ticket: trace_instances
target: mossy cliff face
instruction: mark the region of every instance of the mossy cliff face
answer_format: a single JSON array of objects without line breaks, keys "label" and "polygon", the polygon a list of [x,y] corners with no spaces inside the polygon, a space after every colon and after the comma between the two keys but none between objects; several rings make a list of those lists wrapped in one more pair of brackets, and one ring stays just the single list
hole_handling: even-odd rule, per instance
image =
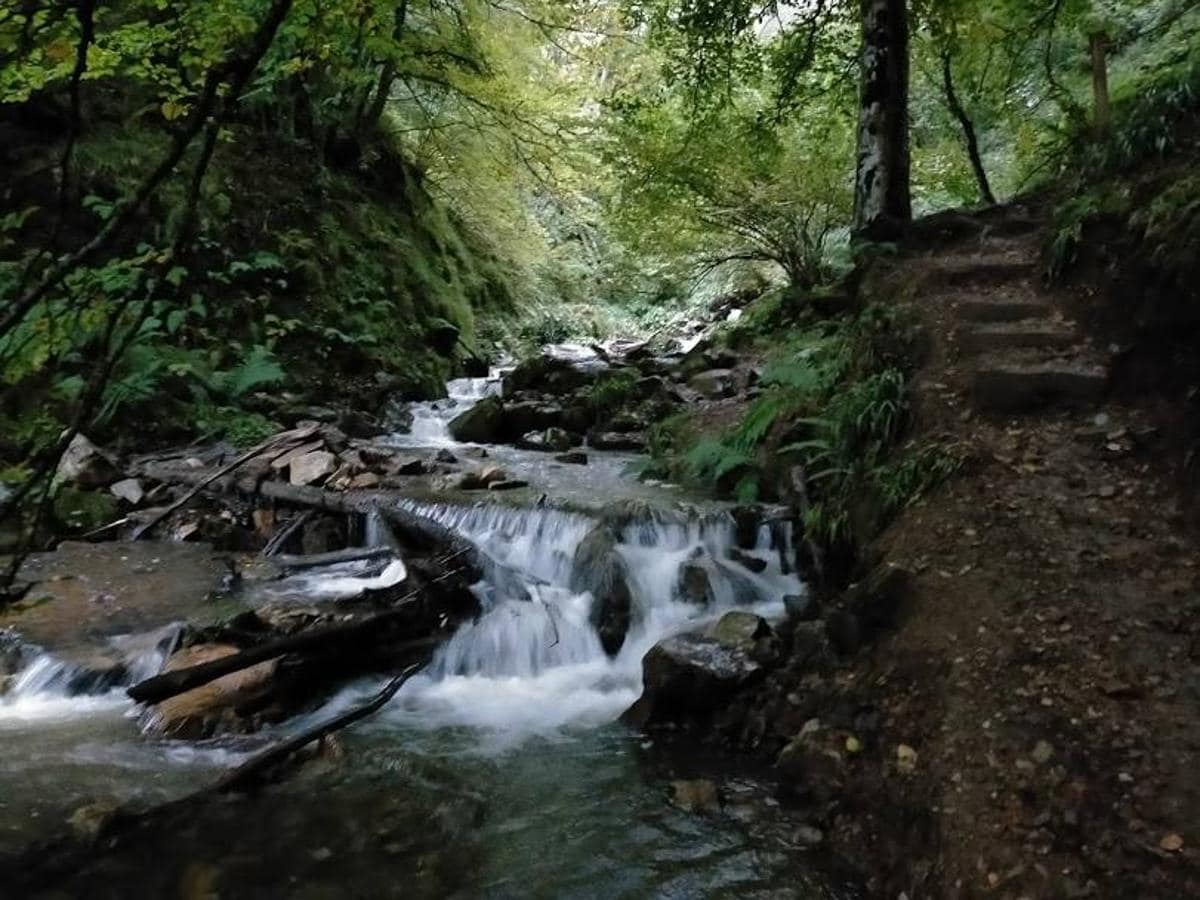
[{"label": "mossy cliff face", "polygon": [[[413,398],[439,395],[445,381],[475,357],[475,317],[480,311],[501,312],[512,306],[505,272],[489,249],[448,208],[433,199],[421,173],[379,136],[364,137],[352,161],[333,160],[307,142],[243,120],[223,130],[200,194],[198,232],[183,303],[162,304],[131,349],[137,359],[118,368],[113,380],[144,372],[135,395],[123,398],[114,420],[137,421],[174,438],[220,426],[246,406],[275,419],[273,407],[247,403],[250,392],[212,392],[212,374],[230,371],[256,355],[279,368],[268,393],[294,404],[352,403],[372,412],[392,394]],[[0,246],[0,280],[12,281],[32,252],[50,240],[66,252],[94,236],[119,199],[130,194],[166,151],[163,131],[120,89],[95,87],[99,99],[75,150],[78,171],[67,197],[67,214],[59,226],[58,162],[65,130],[61,111],[27,105],[0,112],[0,194],[5,208],[22,211],[19,221],[7,223]],[[5,373],[5,418],[15,421],[56,409],[63,380],[85,375],[89,337],[81,330],[75,343]],[[171,233],[188,185],[179,174],[152,198],[131,235],[150,244]],[[94,262],[96,269],[136,253],[133,236]],[[120,298],[96,293],[95,309]]]}]

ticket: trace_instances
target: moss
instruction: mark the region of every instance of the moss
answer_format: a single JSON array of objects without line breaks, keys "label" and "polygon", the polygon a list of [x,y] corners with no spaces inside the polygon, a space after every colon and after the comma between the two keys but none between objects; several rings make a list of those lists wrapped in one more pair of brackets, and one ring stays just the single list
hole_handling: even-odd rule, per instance
[{"label": "moss", "polygon": [[74,531],[89,531],[115,520],[117,516],[117,499],[105,491],[86,491],[65,484],[57,490],[53,502],[53,513],[56,520],[68,529]]}]

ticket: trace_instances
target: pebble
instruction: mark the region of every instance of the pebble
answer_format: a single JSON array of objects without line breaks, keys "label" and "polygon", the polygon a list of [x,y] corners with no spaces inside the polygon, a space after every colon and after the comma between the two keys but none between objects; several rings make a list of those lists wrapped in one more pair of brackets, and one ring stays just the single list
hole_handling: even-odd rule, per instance
[{"label": "pebble", "polygon": [[824,841],[824,834],[820,829],[807,825],[803,825],[798,828],[795,837],[797,843],[803,846],[810,847],[816,846],[820,844]]},{"label": "pebble", "polygon": [[1053,745],[1043,740],[1039,740],[1035,746],[1031,754],[1031,756],[1036,763],[1043,765],[1049,761],[1053,756],[1055,751]]}]

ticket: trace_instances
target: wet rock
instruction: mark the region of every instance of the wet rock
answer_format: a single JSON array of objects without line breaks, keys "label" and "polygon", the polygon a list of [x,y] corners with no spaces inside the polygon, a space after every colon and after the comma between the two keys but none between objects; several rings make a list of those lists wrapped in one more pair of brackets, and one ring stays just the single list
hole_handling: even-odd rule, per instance
[{"label": "wet rock", "polygon": [[643,432],[650,425],[643,416],[633,412],[625,411],[614,415],[608,423],[608,430],[619,433]]},{"label": "wet rock", "polygon": [[133,506],[140,504],[147,494],[139,479],[133,478],[127,478],[113,483],[109,488],[110,493],[119,499]]},{"label": "wet rock", "polygon": [[783,599],[785,611],[789,619],[800,622],[809,622],[817,620],[820,614],[820,605],[813,597],[807,594],[800,594],[786,595]]},{"label": "wet rock", "polygon": [[500,466],[496,465],[488,465],[479,470],[478,475],[480,480],[483,485],[489,487],[496,484],[509,481],[509,476],[506,470]]},{"label": "wet rock", "polygon": [[524,391],[535,391],[559,394],[568,393],[589,382],[592,378],[589,374],[579,369],[567,360],[544,355],[523,360],[505,377],[503,389],[505,398]]},{"label": "wet rock", "polygon": [[100,840],[120,815],[120,806],[115,800],[107,799],[87,804],[76,809],[67,820],[73,837],[81,843],[90,846]]},{"label": "wet rock", "polygon": [[751,572],[760,573],[764,571],[767,567],[767,562],[759,557],[752,556],[737,549],[731,549],[727,554],[729,558]]},{"label": "wet rock", "polygon": [[734,373],[728,369],[712,369],[693,376],[689,381],[689,387],[709,399],[719,399],[729,397],[735,393],[736,383]]},{"label": "wet rock", "polygon": [[449,464],[453,464],[458,462],[458,460],[454,453],[448,449],[444,448],[437,451],[434,458],[438,462]]},{"label": "wet rock", "polygon": [[352,477],[348,485],[349,489],[354,490],[371,490],[379,488],[382,484],[383,479],[378,474],[371,472],[367,472]]},{"label": "wet rock", "polygon": [[641,452],[646,449],[647,443],[644,433],[633,433],[601,432],[589,436],[589,445],[598,450]]},{"label": "wet rock", "polygon": [[671,782],[672,796],[672,803],[679,808],[692,813],[714,814],[720,811],[720,800],[716,784],[710,780],[704,779],[680,780]]},{"label": "wet rock", "polygon": [[71,439],[59,462],[56,475],[59,480],[84,488],[102,488],[119,479],[121,474],[112,458],[80,432]]},{"label": "wet rock", "polygon": [[425,461],[417,457],[409,457],[395,460],[389,468],[393,474],[407,476],[416,476],[428,474],[430,468]]},{"label": "wet rock", "polygon": [[581,435],[587,432],[592,426],[595,420],[594,410],[585,397],[579,397],[573,402],[565,406],[563,410],[560,423],[562,427],[573,434]]},{"label": "wet rock", "polygon": [[771,636],[773,632],[769,624],[761,617],[752,613],[740,610],[734,610],[726,613],[707,630],[706,634],[725,646],[749,652],[753,651],[758,641],[762,638]]},{"label": "wet rock", "polygon": [[618,541],[615,531],[606,525],[598,525],[579,543],[572,561],[571,590],[578,592],[590,592],[594,598],[590,617],[606,653],[615,655],[623,644],[632,620],[632,597],[628,581],[629,575],[625,562],[616,549]]},{"label": "wet rock", "polygon": [[715,598],[708,570],[703,564],[697,561],[691,561],[680,567],[676,588],[676,592],[682,601],[705,607],[712,605]]},{"label": "wet rock", "polygon": [[[177,738],[202,739],[220,730],[243,730],[237,710],[259,705],[269,691],[276,671],[278,660],[271,660],[225,676],[166,700],[152,707],[145,725],[153,732]],[[237,653],[239,648],[222,644],[201,644],[173,653],[163,671],[172,671],[222,658]]]},{"label": "wet rock", "polygon": [[[338,427],[349,437],[360,439],[374,438],[384,432],[383,424],[373,416],[363,411],[355,409],[343,410],[337,420]],[[412,417],[410,412],[408,420],[406,431],[411,429]]]},{"label": "wet rock", "polygon": [[452,437],[457,441],[468,443],[497,443],[500,439],[500,431],[505,412],[503,403],[499,398],[491,396],[483,399],[467,410],[452,419],[447,426]]},{"label": "wet rock", "polygon": [[528,487],[529,482],[519,479],[508,479],[500,481],[493,482],[487,485],[487,489],[491,491],[502,491],[513,490]]},{"label": "wet rock", "polygon": [[554,457],[556,461],[567,464],[580,465],[588,465],[588,456],[586,452],[580,451],[569,451],[571,452],[562,453]]},{"label": "wet rock", "polygon": [[333,453],[322,450],[318,450],[303,455],[292,460],[289,465],[289,483],[299,486],[318,484],[323,482],[333,474],[336,468],[336,458]]},{"label": "wet rock", "polygon": [[746,649],[726,644],[714,637],[702,634],[688,633],[660,641],[643,658],[643,695],[624,715],[624,720],[635,727],[644,727],[662,722],[692,719],[709,715],[721,707],[734,692],[761,677],[766,670]]},{"label": "wet rock", "polygon": [[543,432],[551,428],[560,428],[563,418],[563,407],[557,403],[538,400],[519,400],[506,403],[500,427],[500,435],[502,440],[518,442],[531,432]]},{"label": "wet rock", "polygon": [[741,506],[733,508],[730,514],[734,520],[736,541],[738,548],[745,550],[753,549],[757,546],[758,533],[761,522],[761,510],[754,506]]},{"label": "wet rock", "polygon": [[532,450],[560,452],[568,450],[574,443],[569,433],[562,428],[550,427],[543,431],[535,431],[525,434],[518,443],[519,447]]}]

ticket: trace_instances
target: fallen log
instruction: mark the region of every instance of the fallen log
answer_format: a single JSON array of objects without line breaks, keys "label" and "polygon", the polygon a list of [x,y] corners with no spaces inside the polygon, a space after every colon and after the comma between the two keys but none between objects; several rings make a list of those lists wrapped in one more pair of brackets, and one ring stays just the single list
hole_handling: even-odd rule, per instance
[{"label": "fallen log", "polygon": [[[328,653],[379,640],[382,629],[408,615],[408,607],[420,594],[424,588],[418,588],[403,597],[390,609],[353,622],[316,628],[254,647],[204,663],[155,675],[129,687],[125,693],[135,701],[148,704],[157,703],[225,676],[263,662],[291,654],[308,653]],[[443,637],[436,635],[395,645],[395,654],[400,655],[436,646]],[[431,584],[465,571],[465,566],[446,572]]]},{"label": "fallen log", "polygon": [[279,551],[288,541],[313,515],[313,510],[307,509],[297,514],[292,516],[281,529],[276,532],[265,545],[262,551],[263,555],[269,557],[276,555]]},{"label": "fallen log", "polygon": [[286,569],[296,569],[311,568],[349,562],[378,559],[396,556],[394,549],[385,545],[374,547],[353,547],[322,553],[305,555],[277,554],[271,558],[273,562]]},{"label": "fallen log", "polygon": [[262,780],[271,770],[308,745],[373,714],[389,702],[412,675],[421,668],[421,664],[413,664],[389,681],[386,686],[369,701],[362,705],[314,726],[259,753],[218,780],[209,790],[216,793],[223,793],[246,790]]},{"label": "fallen log", "polygon": [[256,457],[269,453],[274,453],[278,456],[293,449],[294,445],[310,437],[317,432],[319,426],[315,424],[277,434],[246,451],[229,463],[204,476],[186,493],[133,532],[132,539],[137,540],[152,531],[156,526],[170,515],[185,505],[210,483],[234,471]]},{"label": "fallen log", "polygon": [[186,484],[199,485],[200,489],[224,493],[239,493],[252,497],[261,497],[292,505],[330,512],[367,514],[376,507],[388,523],[419,548],[444,548],[453,552],[473,555],[474,551],[470,544],[449,529],[429,518],[401,507],[397,502],[408,498],[398,492],[358,490],[338,492],[310,486],[300,486],[278,481],[269,481],[250,475],[228,474],[216,477],[211,474],[148,462],[139,472],[145,477],[168,484]]}]

